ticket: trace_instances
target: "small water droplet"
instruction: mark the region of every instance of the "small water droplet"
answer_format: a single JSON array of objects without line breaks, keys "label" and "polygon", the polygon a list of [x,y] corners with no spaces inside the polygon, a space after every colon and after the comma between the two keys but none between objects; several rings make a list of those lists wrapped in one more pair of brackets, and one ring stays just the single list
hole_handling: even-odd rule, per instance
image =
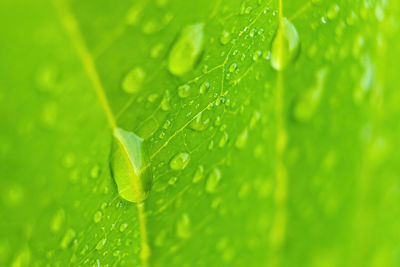
[{"label": "small water droplet", "polygon": [[229,72],[234,72],[237,68],[237,63],[232,63],[229,68]]},{"label": "small water droplet", "polygon": [[178,96],[182,98],[185,98],[189,96],[190,92],[190,86],[188,85],[182,85],[178,87]]},{"label": "small water droplet", "polygon": [[100,167],[99,165],[95,165],[95,167],[94,165],[90,172],[90,176],[94,179],[98,177],[100,173]]},{"label": "small water droplet", "polygon": [[59,209],[54,216],[51,222],[51,223],[50,227],[52,232],[58,232],[61,228],[65,220],[65,213],[64,209]]},{"label": "small water droplet", "polygon": [[188,164],[190,160],[190,156],[189,154],[185,152],[183,152],[176,154],[171,160],[169,166],[170,164],[170,168],[174,170],[183,170]]},{"label": "small water droplet", "polygon": [[69,247],[76,235],[76,232],[71,228],[67,230],[64,236],[61,241],[60,245],[63,249],[67,249],[65,248]]},{"label": "small water droplet", "polygon": [[209,82],[203,82],[200,87],[199,92],[200,90],[200,94],[203,94],[207,92],[210,86]]},{"label": "small water droplet", "polygon": [[199,165],[195,172],[193,177],[192,182],[195,183],[199,182],[202,178],[203,180],[204,174],[204,167],[203,165]]},{"label": "small water droplet", "polygon": [[186,213],[184,213],[179,219],[177,223],[176,232],[176,233],[179,238],[186,239],[190,237],[191,233],[190,224],[191,224],[189,215]]},{"label": "small water droplet", "polygon": [[287,18],[283,18],[280,24],[277,32],[275,36],[272,44],[271,59],[271,64],[273,68],[279,71],[284,69],[288,64],[295,60],[298,55],[300,44],[299,36],[295,27]]},{"label": "small water droplet", "polygon": [[123,232],[127,229],[128,225],[127,223],[124,223],[120,225],[119,231],[122,232]]},{"label": "small water droplet", "polygon": [[306,121],[310,119],[314,114],[319,104],[323,91],[325,78],[327,73],[327,69],[323,68],[317,72],[316,77],[317,79],[315,87],[309,90],[302,95],[295,104],[293,110],[294,117],[299,121]]},{"label": "small water droplet", "polygon": [[124,78],[122,83],[122,87],[125,92],[130,93],[134,93],[138,92],[141,88],[146,75],[142,68],[138,67],[136,67],[129,71]]},{"label": "small water droplet", "polygon": [[335,4],[333,5],[328,9],[327,13],[327,17],[331,20],[335,19],[338,14],[340,10],[340,9],[339,5]]},{"label": "small water droplet", "polygon": [[204,119],[202,116],[203,116],[203,113],[200,113],[190,124],[189,126],[192,130],[199,131],[199,132],[204,131],[208,127],[210,120],[209,118]]},{"label": "small water droplet", "polygon": [[242,132],[237,138],[235,144],[236,147],[242,149],[246,146],[246,144],[248,136],[248,130],[246,127]]},{"label": "small water droplet", "polygon": [[170,101],[171,101],[170,92],[168,89],[163,96],[163,98],[161,102],[161,108],[163,111],[167,111],[170,110],[171,106]]},{"label": "small water droplet", "polygon": [[225,132],[224,132],[218,144],[219,147],[221,148],[225,146],[229,138],[228,134]]},{"label": "small water droplet", "polygon": [[214,168],[210,173],[207,179],[206,186],[206,191],[209,193],[214,193],[216,192],[221,179],[221,172],[218,168]]},{"label": "small water droplet", "polygon": [[149,167],[149,157],[145,146],[143,142],[144,140],[135,134],[116,127],[114,131],[114,139],[111,157],[111,168],[113,177],[117,185],[119,194],[121,197],[128,201],[135,202],[140,202],[147,198],[147,196],[151,188],[153,179],[151,171]]},{"label": "small water droplet", "polygon": [[220,41],[222,45],[225,45],[230,42],[231,38],[231,36],[230,32],[229,32],[225,30],[223,30],[221,34]]},{"label": "small water droplet", "polygon": [[106,244],[107,240],[108,239],[104,238],[100,240],[97,244],[95,248],[97,250],[101,250],[104,246]]},{"label": "small water droplet", "polygon": [[102,215],[103,215],[101,211],[98,211],[94,214],[93,219],[95,223],[97,223],[102,219]]},{"label": "small water droplet", "polygon": [[176,41],[171,50],[168,59],[168,68],[171,73],[177,76],[181,76],[189,72],[194,68],[203,49],[203,31],[204,25],[200,23],[198,24],[190,25],[185,27]]}]

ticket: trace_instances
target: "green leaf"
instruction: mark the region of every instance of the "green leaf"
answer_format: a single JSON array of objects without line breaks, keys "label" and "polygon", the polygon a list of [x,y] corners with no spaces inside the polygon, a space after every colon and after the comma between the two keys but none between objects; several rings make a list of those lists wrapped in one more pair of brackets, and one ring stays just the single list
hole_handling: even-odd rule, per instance
[{"label": "green leaf", "polygon": [[86,0],[1,0],[0,5],[0,123],[0,266],[308,266],[399,266],[400,154],[397,149],[400,145],[400,96],[397,65],[400,59],[400,3],[394,0],[248,0],[187,1],[179,0]]}]

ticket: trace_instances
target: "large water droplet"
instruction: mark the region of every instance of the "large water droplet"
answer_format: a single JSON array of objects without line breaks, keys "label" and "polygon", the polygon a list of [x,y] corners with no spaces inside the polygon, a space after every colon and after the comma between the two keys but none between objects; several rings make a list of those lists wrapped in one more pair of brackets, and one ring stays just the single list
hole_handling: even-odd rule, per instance
[{"label": "large water droplet", "polygon": [[122,83],[122,87],[125,92],[130,93],[134,93],[138,92],[141,88],[146,75],[142,68],[138,67],[136,67],[128,72],[124,78]]},{"label": "large water droplet", "polygon": [[65,248],[69,247],[69,246],[72,242],[76,235],[76,233],[72,228],[68,229],[61,241],[60,246],[65,249]]},{"label": "large water droplet", "polygon": [[300,43],[298,32],[294,26],[287,18],[283,18],[277,32],[275,36],[272,44],[271,59],[271,64],[274,69],[278,70],[282,70],[291,62],[297,57],[299,51]]},{"label": "large water droplet", "polygon": [[204,25],[200,23],[198,24],[190,25],[184,28],[181,33],[177,40],[173,46],[170,52],[168,60],[168,68],[171,73],[177,76],[181,76],[185,74],[194,68],[201,53],[203,48],[203,31]]},{"label": "large water droplet", "polygon": [[111,167],[113,176],[118,188],[119,195],[126,200],[132,202],[140,202],[146,199],[152,185],[152,179],[153,179],[151,171],[149,167],[149,157],[142,138],[131,132],[126,131],[117,127],[114,131],[114,140],[111,157]]},{"label": "large water droplet", "polygon": [[325,78],[327,73],[327,69],[323,68],[317,72],[316,77],[316,82],[315,86],[306,92],[299,99],[295,104],[293,110],[294,117],[299,121],[306,121],[310,119],[314,114],[319,104],[323,91]]},{"label": "large water droplet", "polygon": [[182,152],[180,153],[179,153],[172,158],[170,162],[170,168],[174,170],[183,170],[188,164],[190,160],[190,156],[188,153]]},{"label": "large water droplet", "polygon": [[207,180],[206,185],[206,191],[210,193],[214,193],[216,192],[221,179],[221,172],[218,168],[214,168],[210,173]]}]

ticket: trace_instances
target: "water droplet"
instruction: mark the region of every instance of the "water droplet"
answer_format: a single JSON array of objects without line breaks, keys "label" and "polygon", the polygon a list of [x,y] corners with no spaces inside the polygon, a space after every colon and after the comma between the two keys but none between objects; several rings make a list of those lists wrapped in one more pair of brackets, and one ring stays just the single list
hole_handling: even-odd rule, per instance
[{"label": "water droplet", "polygon": [[191,234],[190,225],[191,224],[189,215],[186,213],[184,213],[177,222],[176,233],[179,238],[185,239],[189,238]]},{"label": "water droplet", "polygon": [[328,9],[327,13],[327,17],[331,20],[333,20],[338,14],[340,10],[340,7],[336,4],[333,5]]},{"label": "water droplet", "polygon": [[102,218],[102,212],[100,211],[98,211],[94,214],[93,219],[95,223],[98,223]]},{"label": "water droplet", "polygon": [[200,94],[203,94],[207,92],[210,86],[209,82],[203,82],[201,86],[200,87],[199,92],[200,90]]},{"label": "water droplet", "polygon": [[168,90],[166,91],[165,92],[165,93],[161,102],[161,108],[163,111],[167,111],[170,110],[171,106],[170,103],[170,99],[171,99],[169,90]]},{"label": "water droplet", "polygon": [[232,63],[229,68],[229,72],[234,72],[237,68],[237,63]]},{"label": "water droplet", "polygon": [[122,87],[125,92],[130,93],[134,93],[138,92],[141,88],[146,75],[142,68],[138,67],[136,67],[129,71],[124,78],[122,83]]},{"label": "water droplet", "polygon": [[175,177],[171,177],[168,181],[168,184],[171,185],[173,185],[177,182],[178,178],[179,177],[173,176]]},{"label": "water droplet", "polygon": [[201,132],[202,131],[204,131],[208,127],[210,120],[209,118],[203,119],[205,118],[202,118],[203,113],[201,113],[190,123],[189,127],[193,130]]},{"label": "water droplet", "polygon": [[237,137],[235,144],[236,147],[242,149],[246,146],[246,144],[248,136],[248,130],[246,127],[241,134]]},{"label": "water droplet", "polygon": [[149,159],[146,148],[143,142],[143,139],[131,132],[126,131],[117,127],[114,131],[114,139],[111,157],[111,166],[113,177],[117,185],[119,194],[124,199],[131,202],[140,202],[147,198],[147,196],[151,188],[153,179],[151,171],[149,167]]},{"label": "water droplet", "polygon": [[64,209],[59,209],[54,216],[51,222],[51,223],[50,227],[52,232],[58,232],[61,228],[65,220],[65,213]]},{"label": "water droplet", "polygon": [[218,144],[218,145],[220,148],[224,147],[227,142],[229,138],[228,134],[225,132],[224,132]]},{"label": "water droplet", "polygon": [[229,32],[225,30],[223,30],[221,34],[220,41],[222,45],[225,45],[230,42],[231,38],[231,36],[230,32]]},{"label": "water droplet", "polygon": [[202,51],[203,47],[203,31],[204,25],[200,23],[198,24],[190,25],[184,28],[181,33],[171,50],[168,59],[168,68],[171,73],[177,76],[181,76],[187,73],[192,70],[195,66]]},{"label": "water droplet", "polygon": [[192,182],[195,183],[199,182],[202,178],[203,180],[204,174],[204,167],[203,165],[199,165],[193,177]]},{"label": "water droplet", "polygon": [[190,86],[188,85],[182,85],[178,87],[178,96],[182,98],[185,98],[189,96],[190,92]]},{"label": "water droplet", "polygon": [[119,231],[122,232],[123,232],[127,229],[128,225],[127,223],[124,223],[120,225]]},{"label": "water droplet", "polygon": [[171,169],[176,170],[183,170],[188,164],[190,160],[190,156],[188,153],[182,152],[176,155],[171,159],[170,164],[169,163]]},{"label": "water droplet", "polygon": [[299,36],[295,27],[287,18],[283,18],[281,23],[275,36],[272,44],[271,59],[271,64],[274,69],[278,70],[282,70],[291,62],[297,57],[300,47],[300,43]]},{"label": "water droplet", "polygon": [[94,179],[98,177],[100,173],[100,167],[99,165],[95,165],[91,170],[90,172],[90,176]]},{"label": "water droplet", "polygon": [[97,244],[95,248],[97,249],[95,250],[101,250],[104,246],[106,243],[107,239],[105,238],[104,238],[100,240]]},{"label": "water droplet", "polygon": [[216,192],[221,179],[221,172],[218,168],[214,168],[210,173],[207,179],[206,186],[206,191],[210,193],[214,193]]},{"label": "water droplet", "polygon": [[76,234],[74,230],[70,228],[70,229],[67,230],[64,236],[61,241],[60,246],[65,249],[71,244],[73,239],[75,238]]},{"label": "water droplet", "polygon": [[314,114],[319,104],[323,91],[325,78],[327,73],[327,69],[323,68],[317,72],[316,77],[317,79],[315,87],[308,91],[303,94],[295,104],[293,109],[294,117],[299,121],[306,121],[310,119]]}]

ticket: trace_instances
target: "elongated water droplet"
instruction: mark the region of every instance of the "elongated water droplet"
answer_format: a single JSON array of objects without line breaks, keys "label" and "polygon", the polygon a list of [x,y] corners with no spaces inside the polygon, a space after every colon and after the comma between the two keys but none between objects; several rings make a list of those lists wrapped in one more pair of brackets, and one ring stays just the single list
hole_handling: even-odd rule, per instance
[{"label": "elongated water droplet", "polygon": [[294,117],[299,121],[306,121],[310,119],[314,114],[319,104],[323,91],[325,78],[327,73],[327,69],[323,68],[317,72],[316,77],[316,86],[304,93],[295,104],[293,111]]},{"label": "elongated water droplet", "polygon": [[95,248],[97,249],[95,250],[101,250],[104,246],[107,240],[108,239],[104,238],[100,240],[97,244]]},{"label": "elongated water droplet", "polygon": [[183,239],[189,238],[191,234],[190,225],[190,218],[188,214],[184,213],[178,221],[176,230],[177,236]]},{"label": "elongated water droplet", "polygon": [[299,36],[297,31],[293,24],[286,18],[283,18],[281,23],[275,36],[272,44],[271,59],[271,64],[274,69],[278,70],[282,70],[291,62],[296,59],[298,55],[300,44]]},{"label": "elongated water droplet", "polygon": [[146,75],[142,68],[138,67],[136,67],[128,72],[124,78],[122,85],[123,90],[128,93],[134,93],[138,92],[141,88]]},{"label": "elongated water droplet", "polygon": [[181,33],[177,40],[173,46],[170,52],[168,60],[168,68],[171,73],[177,76],[181,76],[192,70],[196,64],[199,57],[202,51],[203,47],[203,31],[204,25],[200,23],[198,24],[190,25],[184,28]]},{"label": "elongated water droplet", "polygon": [[248,135],[248,130],[246,129],[248,128],[244,129],[242,133],[237,137],[235,144],[236,147],[242,149],[246,146],[247,139]]},{"label": "elongated water droplet", "polygon": [[102,216],[102,212],[100,211],[98,211],[94,214],[93,219],[95,223],[97,223],[101,220]]},{"label": "elongated water droplet", "polygon": [[142,138],[131,132],[126,131],[117,127],[114,131],[114,140],[111,158],[111,167],[113,176],[118,188],[119,195],[126,200],[132,202],[140,202],[146,199],[152,185],[152,174],[149,165],[149,159],[147,151]]},{"label": "elongated water droplet", "polygon": [[209,175],[207,179],[206,186],[206,191],[209,193],[214,193],[216,192],[221,179],[221,172],[218,168],[214,168]]},{"label": "elongated water droplet", "polygon": [[179,153],[172,158],[170,162],[170,168],[174,170],[183,170],[188,164],[190,160],[190,156],[188,153],[182,152],[180,153]]},{"label": "elongated water droplet", "polygon": [[64,209],[59,209],[55,215],[54,216],[51,222],[51,231],[54,232],[58,232],[61,228],[65,220],[65,213]]},{"label": "elongated water droplet", "polygon": [[69,247],[69,246],[72,242],[76,235],[76,233],[72,228],[68,229],[63,238],[61,241],[60,246],[65,249],[65,248]]},{"label": "elongated water droplet", "polygon": [[195,183],[196,183],[200,181],[204,176],[204,167],[203,165],[199,165],[199,166],[196,171],[194,175],[192,180],[194,184]]},{"label": "elongated water droplet", "polygon": [[189,96],[190,92],[190,86],[188,85],[183,85],[178,87],[178,96],[182,98],[185,98]]}]

